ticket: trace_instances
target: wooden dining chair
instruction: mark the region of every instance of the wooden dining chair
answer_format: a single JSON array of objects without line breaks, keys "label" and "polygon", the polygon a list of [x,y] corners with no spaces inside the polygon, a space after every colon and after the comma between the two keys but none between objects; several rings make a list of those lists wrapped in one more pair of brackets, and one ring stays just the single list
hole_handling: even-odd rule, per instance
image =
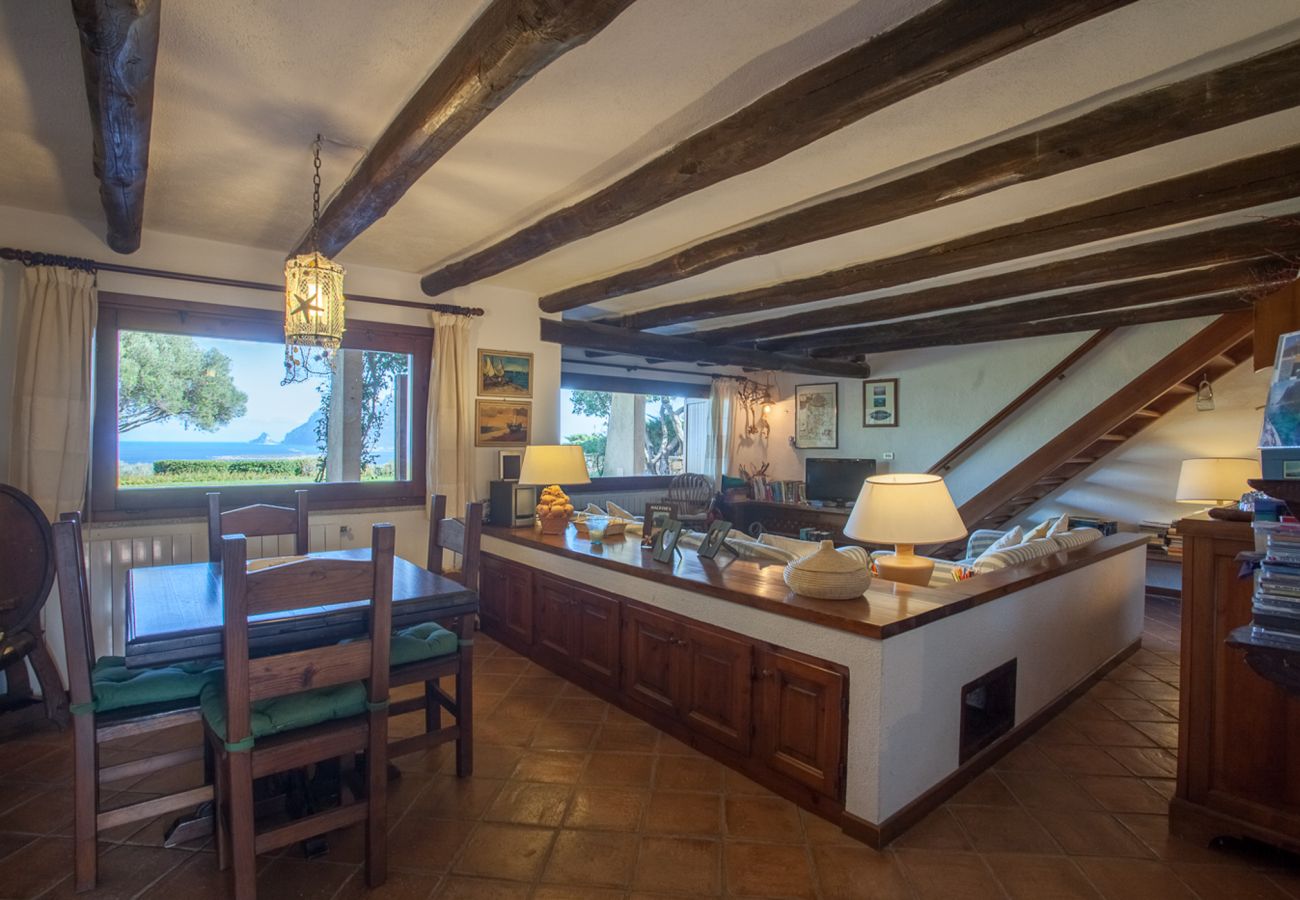
[{"label": "wooden dining chair", "polygon": [[208,535],[210,560],[216,562],[221,560],[223,536],[237,534],[247,537],[264,537],[293,534],[295,538],[295,555],[306,555],[309,551],[308,512],[308,491],[295,490],[295,507],[280,506],[265,504],[255,504],[223,512],[220,503],[221,493],[208,492]]},{"label": "wooden dining chair", "polygon": [[141,776],[204,759],[204,748],[200,738],[189,746],[106,767],[99,765],[99,745],[109,740],[140,736],[200,722],[199,695],[205,684],[220,679],[220,665],[189,664],[128,670],[122,657],[96,658],[79,513],[66,513],[52,526],[73,724],[74,869],[76,891],[92,890],[97,882],[97,835],[104,830],[196,806],[212,799],[213,789],[210,783],[109,810],[99,810],[99,785]]},{"label": "wooden dining chair", "polygon": [[[366,826],[366,879],[372,889],[386,880],[387,724],[395,530],[391,524],[373,526],[371,560],[311,558],[283,562],[248,572],[246,539],[241,535],[223,537],[222,559],[225,685],[209,684],[200,696],[206,737],[216,759],[217,850],[220,868],[234,868],[234,895],[241,900],[255,897],[256,856],[321,833],[363,822]],[[350,758],[366,753],[364,785],[354,793],[359,799],[333,807],[258,833],[254,821],[254,779],[335,758]],[[367,612],[364,638],[307,649],[250,657],[249,616],[290,615],[297,609],[364,600]]]},{"label": "wooden dining chair", "polygon": [[[424,683],[423,695],[392,703],[390,714],[394,716],[423,711],[425,729],[419,734],[391,742],[388,754],[393,758],[455,740],[457,776],[471,776],[473,767],[472,680],[474,616],[465,615],[449,621],[423,623],[394,634],[391,680],[394,686]],[[444,574],[444,550],[449,550],[461,556],[460,581],[471,589],[478,590],[483,503],[467,503],[464,519],[446,518],[446,496],[434,495],[431,508],[427,568],[436,574]],[[455,677],[454,696],[441,688],[440,678]],[[455,719],[451,726],[441,724],[444,709]]]}]

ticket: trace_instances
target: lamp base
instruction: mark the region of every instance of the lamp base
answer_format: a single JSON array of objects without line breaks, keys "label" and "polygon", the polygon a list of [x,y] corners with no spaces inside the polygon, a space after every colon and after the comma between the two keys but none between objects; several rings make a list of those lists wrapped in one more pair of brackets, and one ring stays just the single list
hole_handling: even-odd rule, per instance
[{"label": "lamp base", "polygon": [[897,545],[894,556],[881,556],[875,560],[879,578],[899,583],[920,586],[928,586],[934,569],[934,562],[924,557],[917,557],[914,552],[914,545]]}]

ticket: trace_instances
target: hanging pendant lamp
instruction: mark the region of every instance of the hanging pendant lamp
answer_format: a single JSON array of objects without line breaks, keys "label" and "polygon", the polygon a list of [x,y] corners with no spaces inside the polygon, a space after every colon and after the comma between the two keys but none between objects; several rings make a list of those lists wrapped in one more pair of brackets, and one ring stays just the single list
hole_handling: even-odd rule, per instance
[{"label": "hanging pendant lamp", "polygon": [[319,252],[320,188],[321,149],[322,137],[318,134],[314,143],[313,220],[310,238],[311,251],[291,257],[285,264],[285,383],[304,381],[311,375],[324,375],[332,372],[333,355],[339,349],[344,331],[345,298],[343,291],[344,268]]}]

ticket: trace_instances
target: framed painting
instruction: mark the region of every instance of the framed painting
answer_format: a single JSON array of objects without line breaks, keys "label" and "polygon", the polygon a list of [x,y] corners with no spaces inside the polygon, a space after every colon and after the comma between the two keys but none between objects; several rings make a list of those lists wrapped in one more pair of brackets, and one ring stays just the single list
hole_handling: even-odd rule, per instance
[{"label": "framed painting", "polygon": [[867,380],[863,382],[863,427],[894,427],[899,425],[898,394],[898,379]]},{"label": "framed painting", "polygon": [[531,442],[531,419],[532,403],[527,401],[505,401],[480,399],[476,401],[475,418],[475,445],[481,447],[521,446]]},{"label": "framed painting", "polygon": [[838,445],[838,383],[833,382],[795,386],[795,447],[799,449],[835,449]]},{"label": "framed painting", "polygon": [[527,399],[533,396],[532,376],[534,355],[530,353],[480,349],[478,353],[478,394],[482,396],[494,396]]}]

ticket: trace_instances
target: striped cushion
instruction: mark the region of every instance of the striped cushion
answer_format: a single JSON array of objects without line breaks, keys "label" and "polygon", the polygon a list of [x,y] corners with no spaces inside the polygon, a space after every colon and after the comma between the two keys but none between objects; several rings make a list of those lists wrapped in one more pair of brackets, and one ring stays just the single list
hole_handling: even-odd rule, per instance
[{"label": "striped cushion", "polygon": [[985,555],[976,560],[973,567],[977,574],[981,574],[1023,564],[1057,552],[1058,548],[1053,540],[1040,539],[1026,542],[1007,549],[993,552]]},{"label": "striped cushion", "polygon": [[965,554],[966,558],[973,559],[979,556],[1007,532],[996,529],[976,529],[970,533]]},{"label": "striped cushion", "polygon": [[1103,535],[1098,529],[1087,527],[1080,527],[1056,535],[1051,538],[1061,550],[1072,550],[1086,545],[1100,539]]}]

